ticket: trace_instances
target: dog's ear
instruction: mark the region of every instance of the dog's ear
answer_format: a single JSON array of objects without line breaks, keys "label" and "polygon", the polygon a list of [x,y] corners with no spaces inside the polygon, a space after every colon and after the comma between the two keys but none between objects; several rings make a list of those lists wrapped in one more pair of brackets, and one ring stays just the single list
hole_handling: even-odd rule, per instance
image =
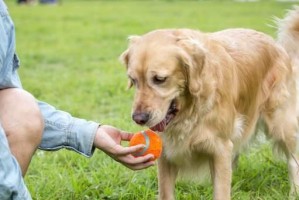
[{"label": "dog's ear", "polygon": [[129,61],[130,56],[129,58],[130,49],[134,47],[131,47],[139,40],[140,36],[133,35],[128,37],[129,45],[128,49],[127,49],[120,55],[119,59],[123,65],[124,64],[127,68],[128,67]]},{"label": "dog's ear", "polygon": [[[125,65],[128,70],[129,56],[129,48],[127,49],[123,52],[119,58],[120,62],[124,65]],[[131,80],[129,78],[128,82],[127,89],[131,88],[133,85]]]},{"label": "dog's ear", "polygon": [[[131,46],[137,42],[140,37],[141,36],[137,36],[133,35],[135,36],[129,36],[128,39],[129,43],[129,47],[120,55],[119,59],[122,64],[126,66],[127,70],[128,69],[130,56],[130,49],[134,47]],[[130,79],[128,82],[128,88],[131,88],[133,85],[132,81]]]},{"label": "dog's ear", "polygon": [[129,49],[127,49],[120,55],[119,59],[121,63],[127,67],[128,67],[129,57]]},{"label": "dog's ear", "polygon": [[206,50],[201,43],[196,40],[192,38],[179,38],[177,41],[178,46],[183,50],[180,54],[180,61],[184,67],[186,71],[187,78],[187,82],[189,89],[189,90],[192,95],[196,95],[200,92],[202,84],[202,80],[200,78],[201,73],[203,68],[205,64],[205,60]]}]

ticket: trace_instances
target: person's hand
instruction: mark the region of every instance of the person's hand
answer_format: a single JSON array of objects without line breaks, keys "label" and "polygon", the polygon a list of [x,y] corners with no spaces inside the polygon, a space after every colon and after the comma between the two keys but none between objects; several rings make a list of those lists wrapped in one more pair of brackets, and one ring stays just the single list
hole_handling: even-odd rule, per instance
[{"label": "person's hand", "polygon": [[103,151],[108,155],[118,162],[133,170],[137,170],[144,169],[153,165],[154,165],[154,161],[150,161],[154,156],[150,154],[144,156],[138,157],[134,157],[131,153],[135,153],[145,147],[143,144],[139,145],[128,147],[121,146],[121,141],[129,141],[132,137],[134,135],[120,130],[114,127],[106,125],[101,125],[98,129],[95,137],[94,144],[95,147]]}]

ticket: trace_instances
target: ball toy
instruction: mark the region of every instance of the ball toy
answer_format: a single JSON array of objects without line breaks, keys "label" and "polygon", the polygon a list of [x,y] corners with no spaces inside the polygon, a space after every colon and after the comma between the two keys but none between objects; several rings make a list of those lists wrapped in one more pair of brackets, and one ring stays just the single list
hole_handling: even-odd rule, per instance
[{"label": "ball toy", "polygon": [[149,129],[148,130],[142,131],[134,134],[129,143],[130,146],[134,146],[140,144],[144,144],[145,146],[145,147],[133,155],[136,157],[145,155],[150,154],[154,155],[154,158],[151,160],[155,160],[160,157],[162,150],[162,141],[158,134],[153,131]]}]

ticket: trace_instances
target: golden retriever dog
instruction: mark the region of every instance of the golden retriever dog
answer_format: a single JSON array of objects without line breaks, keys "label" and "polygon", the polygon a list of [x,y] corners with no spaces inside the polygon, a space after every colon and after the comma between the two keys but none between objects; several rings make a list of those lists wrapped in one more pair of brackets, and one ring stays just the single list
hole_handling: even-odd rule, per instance
[{"label": "golden retriever dog", "polygon": [[210,33],[187,29],[169,29],[155,30],[140,36],[131,36],[128,49],[124,51],[120,58],[126,66],[130,84],[136,88],[132,109],[132,118],[137,124],[149,127],[153,130],[159,132],[163,142],[163,152],[158,161],[159,200],[170,200],[175,199],[175,181],[179,175],[195,177],[200,177],[206,169],[210,171],[213,187],[213,199],[218,200],[229,200],[231,197],[232,163],[242,149],[255,134],[257,125],[261,123],[265,125],[265,134],[285,153],[288,165],[291,188],[290,197],[295,198],[299,191],[299,162],[297,106],[296,78],[296,72],[299,67],[299,7],[295,7],[279,23],[279,36],[277,41],[265,34],[254,30],[246,29],[231,29]]}]

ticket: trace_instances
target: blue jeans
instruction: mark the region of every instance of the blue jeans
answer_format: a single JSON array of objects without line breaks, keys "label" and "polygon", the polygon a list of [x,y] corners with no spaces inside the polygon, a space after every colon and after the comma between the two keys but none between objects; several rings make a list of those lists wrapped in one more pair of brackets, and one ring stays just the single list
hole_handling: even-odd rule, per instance
[{"label": "blue jeans", "polygon": [[[46,103],[39,101],[37,101],[43,116],[45,124],[42,141],[39,148],[45,150],[57,150],[63,148],[69,149],[86,156],[89,157],[94,153],[93,141],[99,124],[95,122],[73,117],[69,113],[55,109],[54,107]],[[19,61],[15,51],[15,31],[14,26],[3,0],[0,0],[0,89],[13,88],[22,88],[22,86],[17,71],[19,65]],[[0,200],[13,200],[30,200],[31,197],[25,185],[20,168],[17,161],[10,151],[5,132],[0,124]]]},{"label": "blue jeans", "polygon": [[[4,131],[0,123],[0,199],[31,199],[30,195],[24,183],[22,176],[21,170],[15,157],[11,154],[5,132]],[[0,81],[0,87],[1,89],[9,87],[22,87],[18,77],[16,70],[18,66],[18,60],[15,54],[14,55],[15,50],[13,24],[9,16],[5,5],[2,0],[0,0],[0,36],[1,40],[0,45],[0,72],[1,76]],[[8,66],[10,67],[3,67]]]}]

